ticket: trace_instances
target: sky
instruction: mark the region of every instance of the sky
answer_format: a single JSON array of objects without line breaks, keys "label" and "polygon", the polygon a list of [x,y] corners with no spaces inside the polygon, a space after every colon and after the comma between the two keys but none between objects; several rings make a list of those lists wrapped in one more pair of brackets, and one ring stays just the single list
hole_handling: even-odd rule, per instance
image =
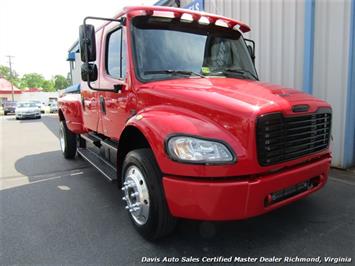
[{"label": "sky", "polygon": [[52,78],[54,75],[59,74],[66,76],[69,70],[69,64],[66,60],[68,50],[78,38],[78,29],[85,16],[93,16],[112,17],[120,11],[124,6],[131,5],[153,5],[157,0],[77,0],[1,0],[0,11],[0,65],[8,65],[8,60],[7,55],[15,56],[12,60],[13,71],[14,70],[21,75],[34,72],[41,74],[48,79]]}]

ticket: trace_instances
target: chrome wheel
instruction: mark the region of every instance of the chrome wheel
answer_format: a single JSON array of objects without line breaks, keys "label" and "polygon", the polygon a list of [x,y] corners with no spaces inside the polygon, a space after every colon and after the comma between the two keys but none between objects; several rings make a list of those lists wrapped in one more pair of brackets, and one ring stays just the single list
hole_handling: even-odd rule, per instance
[{"label": "chrome wheel", "polygon": [[124,181],[122,189],[124,193],[124,197],[122,198],[126,203],[126,208],[130,213],[135,222],[140,225],[144,225],[147,221],[149,216],[149,210],[150,204],[149,193],[147,185],[144,176],[137,166],[133,166],[128,167],[128,168],[124,175]]},{"label": "chrome wheel", "polygon": [[65,143],[64,134],[64,130],[62,125],[60,125],[59,135],[60,145],[61,149],[64,154],[65,151]]}]

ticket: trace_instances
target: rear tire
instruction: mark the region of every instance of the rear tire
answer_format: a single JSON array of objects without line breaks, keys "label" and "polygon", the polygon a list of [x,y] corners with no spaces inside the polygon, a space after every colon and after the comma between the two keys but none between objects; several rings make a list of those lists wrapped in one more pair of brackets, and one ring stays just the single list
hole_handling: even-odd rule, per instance
[{"label": "rear tire", "polygon": [[[173,232],[176,224],[176,219],[171,215],[165,199],[162,183],[162,174],[156,162],[153,152],[149,149],[137,149],[128,153],[125,158],[122,169],[122,184],[125,198],[123,198],[127,204],[129,216],[135,228],[141,236],[148,240],[155,240],[165,236]],[[135,203],[140,203],[139,210],[135,211],[132,211]],[[137,194],[134,198],[129,195],[133,195]],[[140,216],[144,214],[148,214],[145,216]]]},{"label": "rear tire", "polygon": [[60,146],[63,154],[66,159],[71,159],[75,157],[77,148],[77,141],[76,134],[72,133],[67,127],[65,121],[60,121],[59,138],[60,142]]}]

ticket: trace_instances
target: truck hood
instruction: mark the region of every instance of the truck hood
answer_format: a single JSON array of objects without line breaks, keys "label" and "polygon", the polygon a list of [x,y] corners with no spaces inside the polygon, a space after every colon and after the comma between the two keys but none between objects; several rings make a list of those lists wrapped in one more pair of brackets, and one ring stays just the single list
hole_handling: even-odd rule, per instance
[{"label": "truck hood", "polygon": [[160,103],[168,103],[177,106],[185,107],[189,105],[189,109],[199,106],[210,109],[221,110],[225,112],[234,112],[239,111],[243,112],[248,111],[252,113],[260,113],[280,111],[286,113],[292,113],[292,107],[296,105],[306,105],[309,107],[307,112],[314,112],[320,107],[330,107],[327,103],[303,92],[299,90],[287,88],[277,85],[255,81],[226,78],[192,78],[188,79],[169,80],[149,83],[149,90],[142,90],[149,95],[150,99],[159,98]]},{"label": "truck hood", "polygon": [[[289,89],[279,86],[255,81],[226,78],[189,78],[191,79],[167,80],[143,84],[137,91],[139,101],[137,102],[139,112],[151,112],[150,119],[156,119],[156,130],[160,132],[162,138],[172,134],[182,133],[190,135],[222,140],[229,144],[238,156],[238,174],[244,173],[250,164],[255,165],[255,172],[266,171],[257,162],[257,152],[255,136],[256,132],[256,120],[261,114],[280,112],[288,116],[302,115],[306,113],[316,112],[320,108],[324,107],[329,108],[329,104],[312,96],[295,89]],[[308,110],[296,113],[292,110],[295,105],[307,106]],[[284,163],[292,166],[295,161]],[[165,117],[159,120],[159,116]]]}]

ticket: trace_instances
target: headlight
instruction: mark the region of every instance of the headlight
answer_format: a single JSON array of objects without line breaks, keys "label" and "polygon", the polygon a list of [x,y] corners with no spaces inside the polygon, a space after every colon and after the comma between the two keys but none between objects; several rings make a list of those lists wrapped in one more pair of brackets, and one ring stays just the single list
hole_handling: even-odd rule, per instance
[{"label": "headlight", "polygon": [[173,160],[191,163],[217,164],[230,163],[235,161],[235,157],[229,148],[224,144],[218,141],[209,140],[196,138],[197,137],[183,136],[175,136],[168,139],[167,146],[167,151],[169,155]]}]

